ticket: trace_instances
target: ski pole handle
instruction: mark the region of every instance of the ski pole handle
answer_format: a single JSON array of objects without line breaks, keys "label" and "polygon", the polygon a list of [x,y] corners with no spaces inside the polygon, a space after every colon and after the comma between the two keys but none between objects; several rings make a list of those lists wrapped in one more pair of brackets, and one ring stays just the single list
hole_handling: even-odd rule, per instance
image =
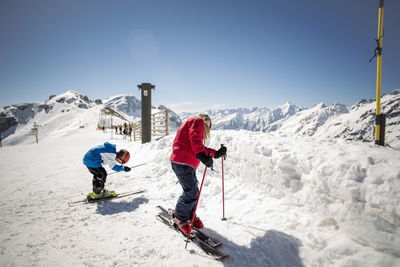
[{"label": "ski pole handle", "polygon": [[[224,144],[219,144],[221,145],[220,149],[224,147],[226,148]],[[223,159],[226,160],[227,155],[225,155],[227,154],[223,155]]]}]

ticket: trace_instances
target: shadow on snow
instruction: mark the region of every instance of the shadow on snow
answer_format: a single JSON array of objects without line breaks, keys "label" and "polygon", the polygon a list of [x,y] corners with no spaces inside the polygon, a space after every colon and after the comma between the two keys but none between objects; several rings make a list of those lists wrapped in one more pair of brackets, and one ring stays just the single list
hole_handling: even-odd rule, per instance
[{"label": "shadow on snow", "polygon": [[278,266],[285,267],[304,267],[299,255],[299,247],[303,245],[300,240],[285,233],[274,230],[267,230],[264,235],[255,238],[250,242],[250,247],[238,245],[222,236],[213,230],[205,228],[204,231],[224,243],[224,245],[218,249],[230,255],[223,263],[226,266],[269,266],[274,267]]},{"label": "shadow on snow", "polygon": [[102,215],[111,215],[123,212],[131,212],[137,209],[138,209],[141,204],[145,204],[149,202],[148,198],[138,197],[129,202],[125,201],[117,202],[110,201],[101,203],[98,203],[96,213],[98,213]]}]

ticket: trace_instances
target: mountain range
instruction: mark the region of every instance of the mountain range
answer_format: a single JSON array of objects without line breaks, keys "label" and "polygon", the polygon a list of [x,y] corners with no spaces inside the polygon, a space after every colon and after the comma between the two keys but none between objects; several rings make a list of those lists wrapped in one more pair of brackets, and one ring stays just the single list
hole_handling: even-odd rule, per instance
[{"label": "mountain range", "polygon": [[[253,131],[259,131],[271,124],[282,119],[289,117],[305,109],[288,102],[288,103],[271,110],[265,107],[261,108],[255,107],[251,109],[245,108],[229,109],[209,110],[204,113],[212,117],[213,129],[243,129]],[[180,116],[182,120],[197,114],[193,113],[181,113]]]},{"label": "mountain range", "polygon": [[[375,100],[362,100],[350,106],[337,103],[327,107],[323,102],[311,108],[298,106],[289,102],[272,109],[264,107],[210,110],[204,112],[212,118],[213,129],[219,129],[261,131],[268,133],[293,135],[312,136],[323,138],[337,138],[369,142],[373,142],[374,138],[375,110]],[[87,97],[74,91],[68,91],[60,95],[52,95],[42,103],[17,104],[0,108],[0,131],[3,138],[10,139],[20,129],[26,132],[35,125],[45,125],[63,117],[68,126],[68,121],[74,118],[83,111],[96,113],[95,118],[102,112],[102,108],[107,107],[121,114],[121,118],[131,121],[140,121],[141,107],[141,102],[135,97],[131,95],[119,95],[102,100],[91,100]],[[385,143],[392,148],[400,149],[400,89],[396,89],[389,94],[383,95],[381,101],[382,113],[386,113],[386,134]],[[182,113],[178,115],[168,108],[170,124],[173,131],[177,129],[184,119],[197,114],[198,113]],[[153,108],[153,113],[167,108],[161,105]],[[10,140],[9,145],[20,142]]]},{"label": "mountain range", "polygon": [[[329,139],[332,138],[340,138],[346,140],[352,140],[368,142],[374,142],[376,100],[366,100],[364,99],[350,106],[337,103],[327,106],[323,103],[320,103],[311,108],[305,108],[289,103],[277,107],[273,109],[255,107],[251,109],[242,108],[236,109],[230,109],[210,110],[203,112],[211,117],[213,122],[213,129],[242,129],[246,130],[289,135],[311,136]],[[381,112],[386,114],[385,144],[396,149],[400,149],[400,89],[396,89],[389,94],[383,95],[381,99]],[[180,116],[182,120],[188,117],[195,115],[195,113],[182,113]]]}]

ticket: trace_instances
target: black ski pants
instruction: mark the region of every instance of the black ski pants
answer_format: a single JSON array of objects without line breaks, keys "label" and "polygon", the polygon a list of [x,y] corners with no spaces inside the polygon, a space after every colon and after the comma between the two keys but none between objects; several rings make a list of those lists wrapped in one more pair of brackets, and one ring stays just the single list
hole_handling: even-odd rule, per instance
[{"label": "black ski pants", "polygon": [[92,172],[93,176],[93,181],[92,179],[93,191],[94,193],[99,194],[104,188],[104,187],[106,180],[107,174],[106,170],[102,167],[95,168],[87,167],[91,174]]},{"label": "black ski pants", "polygon": [[175,208],[174,213],[175,217],[182,221],[186,221],[192,218],[193,214],[196,204],[199,193],[198,183],[196,175],[196,172],[194,168],[188,165],[184,164],[178,164],[171,161],[172,168],[176,175],[182,187],[183,191],[182,195],[179,198]]}]

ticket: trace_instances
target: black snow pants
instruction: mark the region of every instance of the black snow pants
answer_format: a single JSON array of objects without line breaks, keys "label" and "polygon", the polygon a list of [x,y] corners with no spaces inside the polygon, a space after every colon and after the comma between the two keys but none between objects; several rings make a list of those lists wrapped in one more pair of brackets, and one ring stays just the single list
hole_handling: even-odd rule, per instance
[{"label": "black snow pants", "polygon": [[87,167],[91,174],[92,172],[93,176],[93,181],[92,179],[93,191],[94,193],[99,194],[104,188],[104,187],[106,180],[107,174],[106,170],[102,167],[95,168]]},{"label": "black snow pants", "polygon": [[191,219],[194,211],[199,193],[198,183],[196,175],[196,172],[194,168],[188,165],[171,162],[172,168],[176,175],[182,187],[183,191],[182,195],[179,198],[174,211],[174,215],[180,220],[185,221]]}]

